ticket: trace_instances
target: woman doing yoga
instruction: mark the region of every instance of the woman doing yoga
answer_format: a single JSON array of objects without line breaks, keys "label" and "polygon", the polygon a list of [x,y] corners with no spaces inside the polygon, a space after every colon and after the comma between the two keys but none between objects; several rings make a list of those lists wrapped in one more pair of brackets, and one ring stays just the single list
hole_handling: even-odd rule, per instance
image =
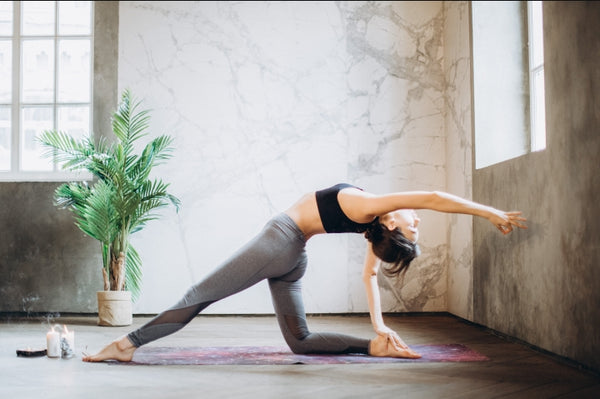
[{"label": "woman doing yoga", "polygon": [[[396,332],[386,326],[382,316],[377,276],[382,261],[387,263],[382,272],[392,275],[404,272],[419,253],[417,242],[420,220],[413,209],[427,209],[441,212],[467,214],[486,218],[504,234],[510,233],[514,227],[526,228],[521,212],[505,212],[446,193],[418,191],[375,195],[348,184],[339,184],[328,188],[307,194],[287,210],[271,219],[259,234],[200,282],[191,287],[180,301],[138,329],[112,342],[95,355],[82,357],[84,361],[93,362],[108,360],[130,361],[138,347],[178,331],[209,305],[252,286],[262,280],[268,279],[276,316],[285,341],[294,353],[326,353],[335,354],[358,353],[376,356],[416,358],[421,357],[406,345]],[[363,233],[368,241],[363,273],[371,319],[376,335],[372,340],[334,333],[320,333],[310,332],[307,325],[301,290],[301,280],[307,265],[305,246],[308,239],[317,234],[346,232]]]}]

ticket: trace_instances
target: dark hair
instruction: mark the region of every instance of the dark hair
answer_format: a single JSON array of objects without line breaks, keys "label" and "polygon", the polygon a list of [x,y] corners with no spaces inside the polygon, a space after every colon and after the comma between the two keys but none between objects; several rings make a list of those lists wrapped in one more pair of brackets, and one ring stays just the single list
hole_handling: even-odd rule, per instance
[{"label": "dark hair", "polygon": [[374,254],[380,259],[391,265],[383,268],[384,274],[391,276],[398,275],[405,272],[414,258],[420,254],[420,249],[418,245],[404,236],[399,228],[390,230],[376,219],[367,229],[364,236],[371,242]]}]

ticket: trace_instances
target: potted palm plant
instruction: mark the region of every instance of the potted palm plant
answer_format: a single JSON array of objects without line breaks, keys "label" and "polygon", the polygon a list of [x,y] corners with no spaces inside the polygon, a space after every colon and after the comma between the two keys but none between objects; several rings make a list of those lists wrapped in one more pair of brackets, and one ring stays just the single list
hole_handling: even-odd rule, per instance
[{"label": "potted palm plant", "polygon": [[143,229],[148,222],[158,218],[157,209],[173,204],[178,211],[180,201],[167,191],[169,185],[159,179],[150,177],[153,167],[162,163],[171,157],[173,139],[167,135],[156,137],[144,146],[140,153],[136,153],[136,143],[146,135],[149,125],[149,110],[138,110],[140,103],[134,99],[129,90],[124,90],[117,110],[112,117],[112,130],[116,139],[110,142],[103,137],[95,142],[92,138],[76,139],[64,132],[53,130],[44,131],[38,139],[45,149],[44,155],[62,164],[63,169],[74,171],[88,170],[94,177],[91,183],[83,181],[64,183],[55,190],[54,201],[57,206],[69,209],[74,213],[76,226],[86,234],[100,242],[103,262],[102,269],[104,291],[98,291],[98,324],[111,326],[130,325],[132,321],[132,304],[139,296],[141,290],[142,268],[141,258],[130,242],[131,235]]}]

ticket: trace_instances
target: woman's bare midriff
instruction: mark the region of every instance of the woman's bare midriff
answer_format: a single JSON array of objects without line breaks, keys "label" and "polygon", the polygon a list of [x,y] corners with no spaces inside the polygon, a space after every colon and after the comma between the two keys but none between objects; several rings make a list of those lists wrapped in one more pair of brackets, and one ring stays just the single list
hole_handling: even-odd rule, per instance
[{"label": "woman's bare midriff", "polygon": [[306,194],[300,198],[297,202],[285,211],[285,212],[298,226],[304,234],[306,240],[307,240],[314,235],[325,233],[321,220],[317,205],[315,192]]}]

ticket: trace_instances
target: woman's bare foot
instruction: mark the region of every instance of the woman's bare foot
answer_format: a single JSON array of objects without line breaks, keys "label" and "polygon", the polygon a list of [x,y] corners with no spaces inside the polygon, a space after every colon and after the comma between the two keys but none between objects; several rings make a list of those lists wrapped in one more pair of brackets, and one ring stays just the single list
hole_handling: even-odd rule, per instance
[{"label": "woman's bare foot", "polygon": [[369,355],[374,356],[383,357],[406,358],[416,359],[422,356],[408,348],[404,349],[396,346],[392,343],[384,336],[377,335],[377,337],[370,341],[369,351]]},{"label": "woman's bare foot", "polygon": [[117,360],[121,362],[128,362],[132,360],[134,352],[137,348],[132,344],[126,336],[112,342],[95,355],[87,355],[82,358],[83,361],[88,362],[101,362],[107,360]]}]

